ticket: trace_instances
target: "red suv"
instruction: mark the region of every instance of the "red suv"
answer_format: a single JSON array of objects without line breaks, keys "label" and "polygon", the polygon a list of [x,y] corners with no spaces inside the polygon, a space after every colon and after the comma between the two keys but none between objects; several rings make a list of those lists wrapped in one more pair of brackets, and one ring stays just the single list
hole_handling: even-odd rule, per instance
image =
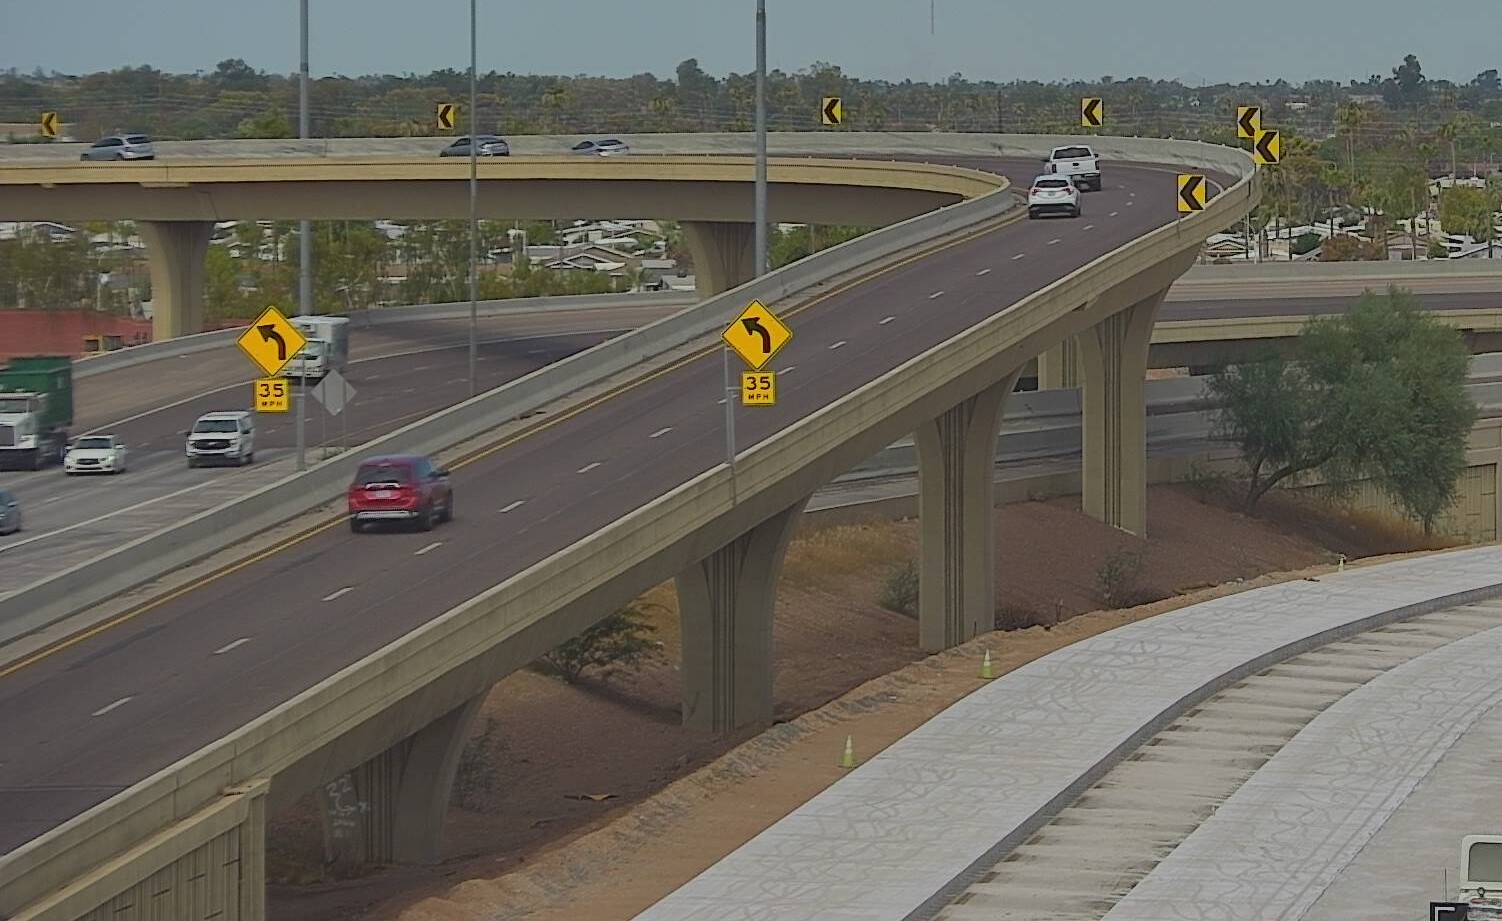
[{"label": "red suv", "polygon": [[358,534],[367,523],[390,521],[415,522],[421,530],[430,530],[438,523],[453,520],[453,493],[449,479],[449,471],[434,464],[429,458],[415,455],[394,455],[370,458],[361,463],[347,492],[350,529]]}]

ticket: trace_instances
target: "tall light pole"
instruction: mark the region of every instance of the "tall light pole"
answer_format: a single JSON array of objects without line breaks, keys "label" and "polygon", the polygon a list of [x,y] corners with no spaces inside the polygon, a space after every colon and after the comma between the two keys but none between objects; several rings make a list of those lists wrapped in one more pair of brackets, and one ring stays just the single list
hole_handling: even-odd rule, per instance
[{"label": "tall light pole", "polygon": [[754,207],[755,241],[753,277],[758,277],[768,271],[767,214],[767,147],[765,93],[766,71],[766,15],[765,0],[757,0],[756,33],[755,130],[756,134],[755,165],[755,203]]},{"label": "tall light pole", "polygon": [[469,281],[470,314],[468,364],[471,398],[477,394],[477,303],[478,281],[477,269],[478,253],[477,174],[477,0],[470,0],[470,36],[471,42],[469,121],[469,223],[470,248]]},{"label": "tall light pole", "polygon": [[[309,0],[300,0],[300,63],[299,86],[299,138],[306,140],[311,133],[308,106],[309,54]],[[298,316],[305,316],[312,313],[312,279],[311,268],[312,254],[311,221],[304,219],[299,222],[299,299]],[[296,470],[305,470],[305,454],[304,387],[300,385],[296,395]]]}]

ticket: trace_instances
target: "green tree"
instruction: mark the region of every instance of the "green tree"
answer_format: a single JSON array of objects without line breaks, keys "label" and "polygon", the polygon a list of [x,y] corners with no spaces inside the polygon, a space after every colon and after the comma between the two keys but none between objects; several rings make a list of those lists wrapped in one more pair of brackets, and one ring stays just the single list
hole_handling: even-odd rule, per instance
[{"label": "green tree", "polygon": [[1319,470],[1337,490],[1351,488],[1358,479],[1372,478],[1429,531],[1453,500],[1458,479],[1464,469],[1466,440],[1476,411],[1465,389],[1470,355],[1459,332],[1421,312],[1410,293],[1391,288],[1384,296],[1366,292],[1345,316],[1310,321],[1298,341],[1292,361],[1274,355],[1226,369],[1213,377],[1208,387],[1217,404],[1217,435],[1237,445],[1247,466],[1248,480],[1242,504],[1248,512],[1274,486]]},{"label": "green tree", "polygon": [[1495,236],[1495,222],[1492,197],[1485,189],[1458,185],[1445,190],[1440,197],[1440,224],[1447,233],[1464,234],[1479,242],[1491,241]]},{"label": "green tree", "polygon": [[645,605],[632,604],[613,613],[575,637],[565,642],[543,657],[544,664],[556,672],[569,684],[576,683],[586,670],[610,668],[633,670],[657,648],[658,644],[650,638],[657,628],[646,620]]},{"label": "green tree", "polygon": [[273,107],[257,115],[243,119],[236,127],[235,136],[242,139],[259,138],[290,138],[294,135],[288,115],[279,105]]}]

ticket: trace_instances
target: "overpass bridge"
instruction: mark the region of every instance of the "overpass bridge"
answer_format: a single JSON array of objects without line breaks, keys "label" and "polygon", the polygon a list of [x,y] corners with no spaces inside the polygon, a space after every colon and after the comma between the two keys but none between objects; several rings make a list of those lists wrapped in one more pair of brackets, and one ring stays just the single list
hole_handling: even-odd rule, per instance
[{"label": "overpass bridge", "polygon": [[[1168,285],[1191,264],[1205,235],[1234,222],[1257,201],[1257,177],[1243,152],[1182,142],[1100,138],[1114,179],[1089,201],[1091,220],[1040,226],[1010,223],[1015,201],[997,192],[913,218],[543,370],[120,552],[192,555],[195,543],[227,527],[273,523],[290,502],[342,486],[358,459],[398,441],[424,450],[477,438],[455,463],[461,518],[431,551],[400,538],[371,542],[323,525],[23,662],[0,679],[0,732],[19,755],[0,768],[0,911],[22,918],[80,917],[202,891],[257,917],[263,813],[349,771],[368,810],[361,833],[375,859],[431,859],[454,762],[477,700],[493,682],[665,578],[676,578],[683,603],[685,723],[712,732],[764,721],[770,712],[771,590],[792,523],[818,485],[907,433],[917,431],[923,525],[920,630],[925,648],[942,649],[974,636],[991,614],[990,468],[1001,407],[1027,360],[1076,336],[1084,395],[1085,506],[1097,518],[1140,533],[1144,519],[1142,386],[1152,325]],[[775,301],[797,330],[780,405],[745,419],[733,467],[723,460],[717,355],[703,345],[752,296]],[[1224,189],[1201,214],[1177,216],[1172,173],[1186,168],[1210,173]],[[1056,138],[1000,137],[1000,169],[1024,180]],[[832,286],[824,265],[852,276]],[[89,570],[107,585],[108,565]]]}]

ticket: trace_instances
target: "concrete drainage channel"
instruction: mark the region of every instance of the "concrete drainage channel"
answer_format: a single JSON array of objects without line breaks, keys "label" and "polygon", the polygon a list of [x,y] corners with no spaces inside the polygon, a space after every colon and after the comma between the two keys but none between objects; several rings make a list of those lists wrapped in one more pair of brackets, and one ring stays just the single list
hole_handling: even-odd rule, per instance
[{"label": "concrete drainage channel", "polygon": [[999,917],[1045,917],[1059,921],[1098,921],[1311,720],[1344,696],[1390,670],[1456,641],[1502,626],[1502,601],[1492,600],[1393,623],[1305,652],[1230,686],[1184,713],[1126,757],[1022,844],[985,869],[979,879],[932,917],[940,921],[976,921]]}]

